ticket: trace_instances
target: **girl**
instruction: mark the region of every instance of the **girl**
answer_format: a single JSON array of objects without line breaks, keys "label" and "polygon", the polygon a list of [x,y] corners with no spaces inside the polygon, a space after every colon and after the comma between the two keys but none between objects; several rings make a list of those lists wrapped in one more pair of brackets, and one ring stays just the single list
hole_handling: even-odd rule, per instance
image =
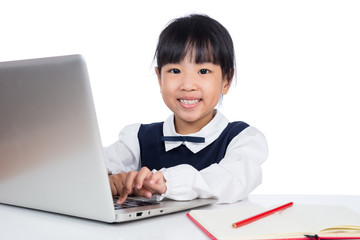
[{"label": "girl", "polygon": [[267,144],[263,134],[253,127],[243,122],[230,122],[215,108],[221,99],[229,90],[234,74],[234,52],[232,40],[227,30],[217,21],[207,16],[201,15],[192,15],[176,19],[165,28],[160,35],[155,55],[157,62],[156,72],[162,96],[166,105],[173,113],[165,122],[149,124],[136,124],[124,127],[119,136],[119,140],[105,150],[107,165],[110,172],[109,179],[113,195],[120,195],[118,203],[122,204],[130,193],[149,198],[157,194],[159,199],[167,198],[177,200],[189,200],[197,198],[217,198],[218,203],[230,203],[243,199],[256,187],[261,183],[261,165],[267,157]]}]

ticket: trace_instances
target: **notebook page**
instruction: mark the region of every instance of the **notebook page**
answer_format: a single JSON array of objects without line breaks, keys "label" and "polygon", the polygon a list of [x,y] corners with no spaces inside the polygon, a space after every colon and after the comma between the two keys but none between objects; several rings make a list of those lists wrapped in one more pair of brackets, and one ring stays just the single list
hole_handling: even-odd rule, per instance
[{"label": "notebook page", "polygon": [[294,206],[247,225],[241,227],[236,229],[231,228],[232,223],[242,220],[268,210],[264,209],[244,207],[240,208],[230,209],[200,210],[194,210],[189,213],[212,234],[219,239],[235,239],[256,238],[262,235],[274,234],[273,238],[289,237],[288,232],[293,237],[301,237],[305,234],[314,234],[327,227],[337,225],[360,225],[360,214],[356,213],[345,207],[333,206],[311,205],[294,205]]}]

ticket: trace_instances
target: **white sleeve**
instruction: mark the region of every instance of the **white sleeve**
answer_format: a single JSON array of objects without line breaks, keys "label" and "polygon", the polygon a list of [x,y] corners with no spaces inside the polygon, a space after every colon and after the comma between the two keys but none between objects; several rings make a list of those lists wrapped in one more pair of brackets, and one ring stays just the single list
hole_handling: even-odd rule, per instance
[{"label": "white sleeve", "polygon": [[126,172],[135,170],[139,170],[140,166],[140,151],[139,146],[138,139],[137,135],[141,124],[134,124],[125,127],[120,133],[118,141],[117,141],[108,147],[104,148],[105,162],[109,172],[114,174],[122,172]]},{"label": "white sleeve", "polygon": [[250,126],[243,131],[232,140],[228,146],[224,157],[219,164],[213,164],[203,170],[199,171],[189,165],[180,165],[166,169],[161,169],[166,180],[167,190],[165,197],[176,200],[190,200],[196,198],[206,198],[213,197],[217,198],[218,203],[232,203],[238,201],[247,197],[249,193],[253,190],[260,184],[262,179],[261,164],[266,160],[268,152],[266,139],[262,133],[255,128]]}]

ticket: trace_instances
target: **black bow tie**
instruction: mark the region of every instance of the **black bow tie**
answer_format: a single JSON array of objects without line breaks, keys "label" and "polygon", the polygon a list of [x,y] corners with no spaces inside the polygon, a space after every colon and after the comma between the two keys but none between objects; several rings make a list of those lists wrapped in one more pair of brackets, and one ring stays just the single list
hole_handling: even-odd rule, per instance
[{"label": "black bow tie", "polygon": [[201,137],[187,136],[162,136],[161,139],[163,141],[176,141],[183,142],[188,141],[186,142],[201,143],[205,143],[205,138]]}]

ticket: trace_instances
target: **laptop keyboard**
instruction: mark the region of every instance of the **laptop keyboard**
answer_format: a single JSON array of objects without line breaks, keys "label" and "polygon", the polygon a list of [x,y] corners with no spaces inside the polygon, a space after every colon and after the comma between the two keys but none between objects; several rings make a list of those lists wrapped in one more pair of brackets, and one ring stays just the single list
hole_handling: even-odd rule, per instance
[{"label": "laptop keyboard", "polygon": [[159,203],[160,202],[152,201],[148,201],[141,199],[142,200],[138,199],[129,198],[122,204],[118,204],[115,202],[119,199],[117,198],[113,198],[115,210],[130,208],[144,206],[154,205],[158,205]]}]

